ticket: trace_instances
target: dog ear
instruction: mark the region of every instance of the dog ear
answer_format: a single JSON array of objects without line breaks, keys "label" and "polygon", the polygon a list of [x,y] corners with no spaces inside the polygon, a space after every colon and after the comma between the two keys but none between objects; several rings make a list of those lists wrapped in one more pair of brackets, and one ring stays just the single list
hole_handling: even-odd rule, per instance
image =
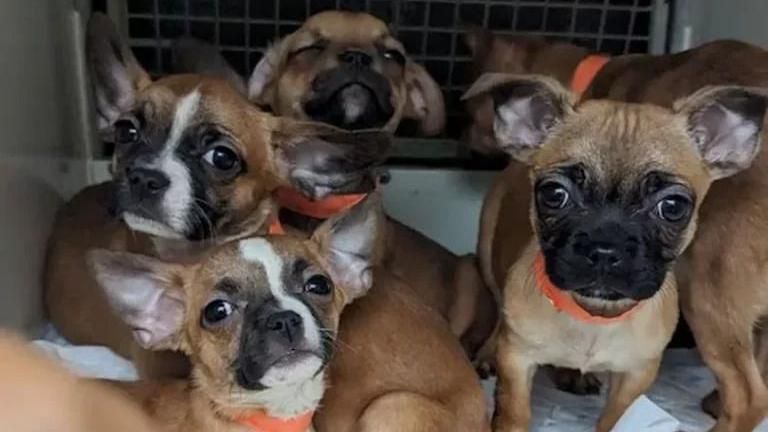
[{"label": "dog ear", "polygon": [[149,76],[139,64],[135,58],[130,48],[120,38],[114,25],[108,17],[101,13],[94,13],[88,22],[86,41],[86,49],[87,61],[93,85],[97,114],[97,125],[100,132],[109,129],[118,116],[131,108],[134,103],[137,92],[149,84],[150,80]]},{"label": "dog ear", "polygon": [[263,106],[270,106],[272,102],[275,80],[284,44],[283,40],[276,40],[268,47],[263,56],[252,72],[248,82],[248,98],[255,104]]},{"label": "dog ear", "polygon": [[132,330],[136,340],[143,348],[160,350],[181,348],[180,334],[183,324],[185,305],[184,287],[184,266],[165,263],[155,259],[135,254],[98,249],[89,252],[87,259],[92,274],[103,289],[112,308]]},{"label": "dog ear", "polygon": [[407,98],[404,110],[403,117],[418,121],[421,133],[426,136],[436,135],[443,131],[445,124],[445,104],[441,89],[423,66],[409,61],[406,65],[405,75]]},{"label": "dog ear", "polygon": [[553,129],[573,110],[573,96],[554,79],[535,75],[516,75],[489,73],[481,76],[463,96],[464,100],[490,95],[493,105],[494,117],[493,129],[497,147],[522,162],[527,163],[535,152],[544,142]]},{"label": "dog ear", "polygon": [[280,179],[312,199],[319,199],[332,194],[356,193],[369,192],[376,187],[376,167],[385,161],[391,148],[392,139],[391,135],[381,130],[368,130],[352,131],[340,129],[323,123],[299,121],[286,118],[277,118],[278,125],[273,134],[273,147],[275,151],[276,173]]},{"label": "dog ear", "polygon": [[320,247],[321,252],[328,263],[335,282],[341,284],[347,295],[347,301],[349,302],[367,293],[372,285],[372,272],[379,252],[376,246],[376,240],[381,229],[382,219],[381,199],[378,193],[372,193],[364,200],[343,214],[326,221],[313,233],[312,238]]},{"label": "dog ear", "polygon": [[686,116],[689,133],[697,150],[706,164],[713,178],[718,179],[733,175],[749,167],[760,150],[763,124],[768,102],[768,93],[763,89],[728,86],[706,87],[687,98],[674,103],[676,110]]},{"label": "dog ear", "polygon": [[171,54],[172,66],[174,73],[190,73],[206,75],[226,80],[230,83],[243,95],[247,95],[245,80],[231,66],[216,47],[209,43],[191,37],[187,37],[176,40],[171,49]]}]

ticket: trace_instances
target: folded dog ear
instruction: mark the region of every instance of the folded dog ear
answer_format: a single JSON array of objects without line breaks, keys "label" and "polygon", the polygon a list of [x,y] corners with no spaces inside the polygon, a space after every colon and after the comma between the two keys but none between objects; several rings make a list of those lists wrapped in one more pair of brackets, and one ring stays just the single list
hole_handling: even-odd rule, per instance
[{"label": "folded dog ear", "polygon": [[544,142],[551,131],[573,110],[572,95],[554,79],[533,75],[516,75],[489,73],[481,76],[463,96],[464,100],[487,95],[492,98],[494,109],[494,137],[499,148],[522,162],[528,162],[531,156]]},{"label": "folded dog ear", "polygon": [[101,13],[94,13],[88,24],[86,40],[86,52],[88,65],[94,90],[98,120],[97,128],[101,131],[109,128],[120,114],[130,109],[134,103],[137,91],[151,83],[149,76],[136,60],[130,48],[120,38],[114,25],[108,17]]},{"label": "folded dog ear", "polygon": [[276,153],[275,161],[277,174],[282,180],[312,199],[319,199],[331,194],[359,193],[372,191],[376,187],[375,168],[385,161],[391,147],[391,135],[381,130],[369,130],[351,131],[340,129],[323,123],[297,121],[285,118],[278,118],[279,125],[273,135],[273,147]]},{"label": "folded dog ear", "polygon": [[179,349],[181,345],[180,334],[182,329],[185,309],[184,282],[184,266],[165,263],[155,259],[140,255],[99,249],[89,252],[87,259],[91,272],[104,291],[112,308],[133,331],[136,340],[143,348],[159,350]]},{"label": "folded dog ear", "polygon": [[284,43],[280,40],[275,40],[268,48],[252,72],[248,82],[248,96],[251,101],[257,105],[266,106],[271,105],[274,84],[275,79],[277,75],[280,58],[283,48]]},{"label": "folded dog ear", "polygon": [[676,110],[686,116],[690,135],[697,150],[700,154],[714,179],[728,177],[749,167],[760,150],[763,124],[764,118],[768,104],[768,93],[763,89],[729,86],[706,87],[691,96],[675,103]]},{"label": "folded dog ear", "polygon": [[383,214],[379,193],[372,193],[363,201],[345,213],[329,220],[320,225],[312,236],[312,240],[318,243],[324,257],[330,266],[334,281],[341,284],[347,295],[347,300],[351,301],[367,293],[372,285],[373,269],[379,252],[376,247],[376,239],[381,229]]},{"label": "folded dog ear", "polygon": [[212,76],[228,81],[243,95],[247,94],[245,81],[231,66],[216,47],[209,43],[189,37],[176,40],[172,47],[171,52],[172,66],[174,73],[191,73]]},{"label": "folded dog ear", "polygon": [[443,131],[445,124],[445,104],[441,89],[423,66],[409,61],[406,65],[405,78],[406,82],[407,100],[404,111],[403,116],[418,121],[421,133],[426,136],[436,135]]}]

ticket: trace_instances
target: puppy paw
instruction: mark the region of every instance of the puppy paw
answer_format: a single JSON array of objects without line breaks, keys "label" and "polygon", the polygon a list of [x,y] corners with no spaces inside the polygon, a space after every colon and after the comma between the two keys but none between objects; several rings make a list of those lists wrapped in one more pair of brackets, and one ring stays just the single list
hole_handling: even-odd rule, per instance
[{"label": "puppy paw", "polygon": [[701,405],[703,411],[715,418],[719,418],[721,414],[721,404],[718,390],[714,390],[709,394],[702,400]]},{"label": "puppy paw", "polygon": [[564,368],[552,368],[551,378],[557,389],[570,393],[578,395],[595,395],[600,393],[602,383],[594,374],[590,373],[583,374],[577,370]]},{"label": "puppy paw", "polygon": [[484,380],[492,377],[496,375],[495,369],[492,363],[487,361],[477,360],[473,364],[477,373],[481,380]]}]

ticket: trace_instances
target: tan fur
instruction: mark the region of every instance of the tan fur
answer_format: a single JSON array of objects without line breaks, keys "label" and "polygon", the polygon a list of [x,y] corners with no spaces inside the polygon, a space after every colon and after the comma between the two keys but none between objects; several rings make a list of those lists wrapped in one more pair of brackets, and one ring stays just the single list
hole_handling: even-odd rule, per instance
[{"label": "tan fur", "polygon": [[0,331],[0,355],[3,360],[0,364],[0,379],[4,383],[0,390],[0,413],[4,430],[19,432],[57,431],[76,432],[110,431],[121,432],[149,432],[161,430],[128,399],[104,385],[81,381],[15,336]]},{"label": "tan fur", "polygon": [[[382,268],[376,273],[375,286],[367,296],[351,305],[342,320],[339,349],[331,368],[331,388],[327,393],[317,420],[318,432],[375,431],[383,428],[401,431],[469,431],[484,430],[488,427],[483,406],[484,399],[475,374],[456,340],[459,335],[466,350],[473,353],[486,338],[494,325],[496,308],[490,293],[484,286],[471,256],[463,261],[430,239],[392,219],[388,219],[379,241],[383,252]],[[392,36],[384,23],[368,14],[329,11],[314,15],[295,33],[287,37],[277,45],[277,84],[271,87],[264,101],[280,114],[303,118],[304,113],[296,111],[297,102],[308,96],[313,77],[335,60],[321,58],[314,62],[287,65],[284,60],[288,52],[322,38],[331,42],[340,50],[350,47],[376,45],[403,48]],[[407,72],[387,74],[393,91],[393,105],[398,107],[388,126],[394,130],[403,118],[412,113],[406,90],[409,85],[425,85],[422,79],[410,82]]]},{"label": "tan fur", "polygon": [[[765,216],[768,212],[768,185],[764,173],[768,167],[768,158],[762,150],[749,170],[714,184],[700,210],[698,232],[694,241],[678,264],[678,270],[682,311],[695,336],[698,347],[705,361],[716,375],[724,406],[720,407],[715,394],[708,399],[708,412],[719,415],[716,431],[750,431],[768,413],[768,390],[761,376],[768,367],[765,362],[756,362],[754,354],[756,341],[766,338],[759,329],[753,337],[753,330],[768,311],[768,297],[764,288],[765,276],[761,266],[765,255],[764,237],[768,230]],[[669,107],[675,99],[689,95],[706,85],[740,85],[765,87],[768,83],[768,51],[742,42],[726,40],[712,42],[684,52],[664,56],[635,55],[612,58],[596,77],[585,97],[653,103]],[[550,67],[522,70],[559,77],[573,72],[567,66]],[[538,55],[543,56],[552,49],[552,45],[542,44]],[[489,239],[487,235],[480,248],[488,249]],[[570,46],[571,53],[583,52],[582,48]],[[494,206],[490,197],[487,206]],[[524,58],[517,57],[525,65]],[[503,54],[488,54],[495,57]]]},{"label": "tan fur", "polygon": [[[485,203],[480,243],[480,257],[484,271],[503,291],[504,317],[500,330],[497,355],[500,384],[498,394],[499,414],[496,425],[497,431],[525,431],[530,419],[530,384],[536,365],[549,364],[584,371],[610,371],[612,375],[608,403],[598,425],[600,431],[610,430],[629,404],[649,387],[655,377],[662,353],[677,323],[677,291],[674,277],[669,274],[661,290],[639,306],[637,311],[619,323],[606,325],[585,324],[557,312],[539,290],[532,275],[533,259],[539,248],[530,224],[521,220],[529,214],[520,210],[531,206],[531,187],[527,168],[513,162],[496,183]],[[631,185],[651,167],[675,174],[701,197],[706,194],[711,180],[690,143],[683,116],[654,106],[624,105],[608,102],[588,102],[579,106],[552,135],[539,152],[534,154],[532,172],[567,162],[580,162],[591,167],[602,183],[621,178],[622,184]],[[696,227],[695,219],[689,224],[681,250],[692,237]]]},{"label": "tan fur", "polygon": [[[110,382],[112,386],[120,389],[139,404],[166,432],[241,431],[247,429],[235,420],[262,411],[275,416],[274,407],[262,402],[251,402],[247,390],[241,389],[234,378],[233,365],[240,351],[240,335],[243,330],[242,323],[214,331],[206,330],[201,327],[200,313],[213,296],[218,283],[224,276],[242,285],[244,290],[251,290],[250,285],[266,290],[269,283],[262,267],[255,265],[243,257],[235,241],[211,250],[199,261],[184,265],[164,264],[165,268],[155,276],[167,282],[166,291],[184,291],[185,314],[182,328],[174,342],[181,351],[190,356],[193,374],[191,379],[150,379],[131,383]],[[279,256],[300,256],[310,262],[312,267],[330,275],[335,274],[323,257],[323,232],[309,240],[296,239],[288,236],[272,237],[269,242]],[[329,299],[324,299],[318,310],[318,324],[329,331],[336,331],[342,310],[351,298],[340,281],[336,281],[335,288]]]}]

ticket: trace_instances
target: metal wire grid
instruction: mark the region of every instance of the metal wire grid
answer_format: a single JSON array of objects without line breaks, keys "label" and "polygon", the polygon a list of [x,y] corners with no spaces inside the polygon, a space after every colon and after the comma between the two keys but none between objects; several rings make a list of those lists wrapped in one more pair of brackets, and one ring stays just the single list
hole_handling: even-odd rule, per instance
[{"label": "metal wire grid", "polygon": [[571,41],[594,50],[613,54],[648,53],[651,40],[653,14],[658,2],[653,0],[331,0],[129,0],[127,4],[128,36],[138,58],[151,72],[159,74],[167,72],[170,65],[169,41],[184,35],[191,35],[217,44],[234,68],[246,76],[259,60],[271,40],[295,31],[307,17],[322,10],[335,9],[367,11],[389,23],[410,54],[425,66],[443,88],[448,114],[448,137],[457,138],[466,125],[459,98],[471,78],[471,64],[469,54],[463,42],[463,35],[470,25],[480,26],[500,33],[540,35],[554,39]]}]

